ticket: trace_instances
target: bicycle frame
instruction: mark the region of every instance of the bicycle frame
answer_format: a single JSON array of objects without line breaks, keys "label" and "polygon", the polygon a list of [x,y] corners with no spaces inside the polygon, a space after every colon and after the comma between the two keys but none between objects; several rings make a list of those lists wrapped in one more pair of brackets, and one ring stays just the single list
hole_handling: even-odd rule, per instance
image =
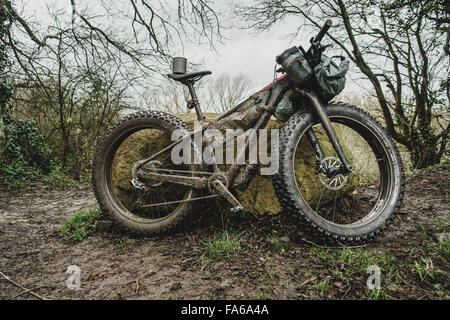
[{"label": "bicycle frame", "polygon": [[[335,150],[343,164],[340,173],[350,173],[352,168],[347,159],[338,140],[335,132],[326,113],[325,107],[313,90],[292,88],[307,99],[322,123],[325,130]],[[287,76],[282,76],[260,91],[270,90],[270,95],[266,103],[257,117],[255,124],[251,129],[257,130],[265,128],[269,120],[286,92],[292,87]],[[203,133],[206,129],[211,128],[221,120],[229,116],[235,112],[239,106],[235,107],[218,118],[205,125],[203,115],[193,87],[193,83],[187,83],[192,98],[191,103],[195,109],[200,126],[198,129],[184,136],[145,160],[139,162],[135,170],[136,171],[143,166],[162,154],[169,151],[180,142],[196,134]],[[146,173],[143,178],[185,185],[198,189],[205,189],[208,185],[208,179],[204,177],[185,176],[174,174],[162,174],[154,172],[155,173]],[[239,164],[234,164],[225,172],[221,172],[217,165],[217,161],[215,156],[211,150],[212,159],[214,159],[213,168],[214,173],[224,175],[229,181],[233,180],[241,165]],[[307,136],[316,153],[318,164],[325,158],[324,154],[316,137],[312,129],[308,129]],[[239,155],[243,156],[248,151],[249,145],[249,139],[245,139],[245,147],[237,151]],[[224,145],[227,141],[222,142]],[[243,133],[244,135],[249,129]],[[233,139],[242,135],[241,134]]]}]

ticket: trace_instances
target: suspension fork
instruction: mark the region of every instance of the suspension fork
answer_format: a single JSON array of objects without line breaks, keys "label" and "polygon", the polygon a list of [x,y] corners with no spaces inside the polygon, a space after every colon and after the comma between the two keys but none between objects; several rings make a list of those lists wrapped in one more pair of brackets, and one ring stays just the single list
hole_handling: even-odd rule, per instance
[{"label": "suspension fork", "polygon": [[[353,167],[349,163],[338,140],[337,136],[331,124],[331,122],[326,112],[325,107],[320,101],[316,93],[313,91],[306,89],[299,89],[295,88],[295,90],[304,96],[308,98],[311,103],[323,126],[325,131],[333,146],[342,164],[341,166],[340,173],[347,174],[352,173]],[[315,135],[311,127],[307,131],[307,136],[316,153],[316,163],[324,159],[325,156]]]},{"label": "suspension fork", "polygon": [[307,136],[308,139],[315,152],[315,155],[316,173],[319,173],[321,167],[321,163],[325,156],[317,138],[312,128],[308,128],[306,132]]}]

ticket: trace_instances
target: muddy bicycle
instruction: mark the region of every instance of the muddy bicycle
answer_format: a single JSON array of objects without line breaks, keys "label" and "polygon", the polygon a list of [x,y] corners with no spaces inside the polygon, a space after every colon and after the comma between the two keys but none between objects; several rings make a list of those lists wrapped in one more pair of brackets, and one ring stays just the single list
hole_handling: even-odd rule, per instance
[{"label": "muddy bicycle", "polygon": [[[225,143],[225,139],[214,139],[201,135],[209,129],[226,130],[230,128],[242,129],[243,135],[264,129],[272,116],[283,119],[284,123],[280,130],[277,152],[279,167],[272,177],[275,193],[285,213],[291,215],[300,226],[316,239],[350,245],[365,243],[380,234],[392,221],[400,207],[404,188],[404,177],[401,159],[394,143],[382,125],[366,112],[354,106],[339,102],[329,102],[343,87],[346,72],[341,72],[340,67],[324,54],[326,47],[320,43],[332,25],[328,20],[318,34],[310,40],[311,46],[307,51],[300,47],[290,48],[276,58],[281,67],[276,72],[285,73],[270,84],[218,118],[206,123],[194,87],[197,81],[212,72],[206,71],[186,73],[186,59],[173,59],[173,73],[168,77],[187,86],[191,97],[187,107],[195,110],[199,125],[193,130],[179,118],[161,111],[145,111],[126,116],[107,131],[98,144],[93,161],[93,183],[96,197],[102,209],[131,231],[148,234],[158,234],[174,229],[196,213],[199,202],[215,198],[226,200],[234,213],[245,209],[235,195],[235,190],[244,190],[257,173],[259,165],[250,162],[225,164],[214,161],[218,155],[211,151],[207,154],[213,161],[173,162],[173,150],[182,144],[190,146],[189,151],[183,150],[183,155],[202,160],[205,156],[204,147],[213,143]],[[236,150],[236,157],[251,153],[250,139],[246,139],[243,147]],[[201,139],[190,139],[200,133]],[[178,138],[174,140],[174,132],[178,132]]]}]

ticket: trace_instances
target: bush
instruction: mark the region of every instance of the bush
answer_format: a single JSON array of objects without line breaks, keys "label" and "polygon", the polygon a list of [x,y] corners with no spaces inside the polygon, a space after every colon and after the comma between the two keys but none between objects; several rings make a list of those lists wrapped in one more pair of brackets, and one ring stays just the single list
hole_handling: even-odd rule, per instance
[{"label": "bush", "polygon": [[7,185],[13,184],[16,185],[17,181],[32,180],[51,173],[55,168],[53,157],[53,152],[45,141],[43,136],[38,133],[35,122],[30,120],[19,120],[6,127],[5,134],[5,148],[0,159],[0,174]]},{"label": "bush", "polygon": [[39,134],[35,122],[31,120],[20,120],[6,128],[6,146],[3,155],[7,163],[11,164],[19,161],[30,167],[38,169],[44,174],[48,174],[54,169],[53,152],[45,141],[43,136]]}]

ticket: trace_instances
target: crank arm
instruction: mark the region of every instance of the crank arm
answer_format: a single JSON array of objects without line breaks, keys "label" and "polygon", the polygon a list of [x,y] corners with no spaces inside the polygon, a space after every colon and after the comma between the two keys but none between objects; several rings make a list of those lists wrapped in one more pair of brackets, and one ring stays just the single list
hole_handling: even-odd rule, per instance
[{"label": "crank arm", "polygon": [[189,177],[178,175],[167,174],[151,173],[148,172],[144,173],[140,173],[138,178],[146,179],[158,182],[166,182],[183,185],[191,187],[198,189],[203,189],[207,187],[207,179],[203,178],[195,177]]},{"label": "crank arm", "polygon": [[232,212],[238,212],[243,210],[243,206],[221,181],[215,179],[214,183],[214,187],[220,195],[226,199],[232,206],[233,204]]}]

